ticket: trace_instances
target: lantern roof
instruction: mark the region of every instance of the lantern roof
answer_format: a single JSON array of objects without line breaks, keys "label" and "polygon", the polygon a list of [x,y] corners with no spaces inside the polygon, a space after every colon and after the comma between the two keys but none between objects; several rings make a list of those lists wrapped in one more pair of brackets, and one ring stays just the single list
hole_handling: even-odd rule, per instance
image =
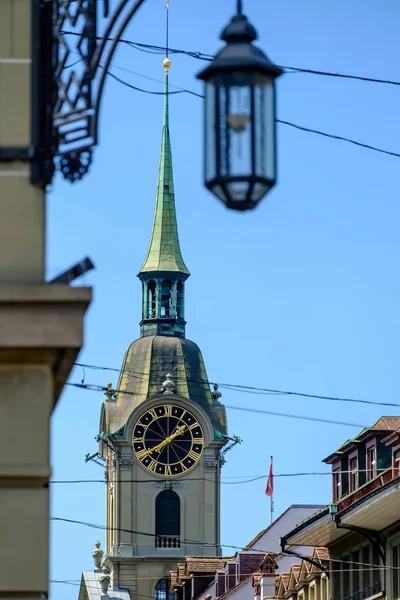
[{"label": "lantern roof", "polygon": [[225,41],[226,45],[217,54],[214,60],[203,70],[197,76],[199,79],[206,80],[210,79],[214,73],[225,71],[244,70],[261,72],[273,78],[277,77],[283,72],[280,68],[273,64],[262,50],[251,43],[257,38],[257,33],[255,29],[249,22],[246,16],[239,12],[231,20],[222,32],[221,39]]},{"label": "lantern roof", "polygon": [[167,57],[163,63],[165,71],[165,92],[164,119],[156,196],[156,202],[151,237],[149,246],[145,260],[139,274],[158,272],[180,273],[187,277],[191,274],[186,266],[181,253],[178,232],[175,204],[171,146],[169,128],[169,110],[168,77],[170,62]]}]

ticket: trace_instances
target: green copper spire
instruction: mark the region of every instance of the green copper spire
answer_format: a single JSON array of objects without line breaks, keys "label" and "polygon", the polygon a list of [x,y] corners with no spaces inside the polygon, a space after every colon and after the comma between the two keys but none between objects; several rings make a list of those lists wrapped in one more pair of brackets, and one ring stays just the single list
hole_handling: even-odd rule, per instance
[{"label": "green copper spire", "polygon": [[164,120],[158,178],[156,197],[156,203],[151,238],[148,252],[140,273],[161,272],[168,272],[181,273],[189,277],[190,273],[185,264],[181,253],[179,241],[175,206],[171,146],[170,142],[169,125],[168,80],[168,73],[170,62],[167,57],[164,61],[165,74],[165,97]]}]

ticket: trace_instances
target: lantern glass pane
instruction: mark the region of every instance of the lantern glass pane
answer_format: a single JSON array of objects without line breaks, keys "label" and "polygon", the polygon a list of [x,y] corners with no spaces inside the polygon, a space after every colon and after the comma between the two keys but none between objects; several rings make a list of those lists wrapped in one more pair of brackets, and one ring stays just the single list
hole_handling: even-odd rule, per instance
[{"label": "lantern glass pane", "polygon": [[215,86],[212,82],[205,85],[205,165],[205,173],[206,181],[210,181],[216,177],[216,147],[217,143],[216,136],[216,107],[215,103],[216,93]]},{"label": "lantern glass pane", "polygon": [[242,203],[246,200],[249,188],[249,182],[245,180],[239,181],[231,182],[227,183],[226,186],[229,196],[230,203],[234,204],[235,202]]},{"label": "lantern glass pane", "polygon": [[274,92],[274,84],[272,80],[266,79],[254,86],[254,108],[255,130],[255,176],[267,179],[271,181],[275,181],[275,132],[276,128],[275,121]]},{"label": "lantern glass pane", "polygon": [[226,85],[220,88],[219,98],[220,108],[220,153],[221,158],[220,167],[220,174],[223,178],[239,176],[247,176],[252,173],[251,160],[251,88],[248,86],[236,86],[230,87]]},{"label": "lantern glass pane", "polygon": [[251,199],[255,202],[257,202],[267,193],[271,186],[265,183],[264,183],[259,182],[254,184],[251,195]]},{"label": "lantern glass pane", "polygon": [[227,202],[227,198],[224,190],[222,186],[218,184],[216,184],[212,187],[212,191],[214,194],[216,196],[226,204]]}]

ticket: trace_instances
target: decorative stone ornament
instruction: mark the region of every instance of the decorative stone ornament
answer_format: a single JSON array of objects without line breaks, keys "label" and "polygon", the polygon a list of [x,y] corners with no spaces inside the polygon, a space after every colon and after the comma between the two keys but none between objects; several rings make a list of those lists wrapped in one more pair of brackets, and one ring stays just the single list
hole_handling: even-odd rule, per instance
[{"label": "decorative stone ornament", "polygon": [[112,384],[111,382],[108,382],[106,391],[104,391],[104,395],[106,396],[106,401],[116,402],[116,391],[113,389]]},{"label": "decorative stone ornament", "polygon": [[102,549],[100,547],[100,541],[96,541],[95,545],[95,549],[92,551],[92,555],[94,560],[95,567],[96,569],[100,569],[102,560],[104,553]]},{"label": "decorative stone ornament", "polygon": [[218,384],[214,384],[213,386],[214,392],[213,390],[212,395],[213,401],[214,403],[219,402],[220,398],[222,397],[222,393],[220,392],[218,388]]},{"label": "decorative stone ornament", "polygon": [[166,379],[163,384],[161,390],[165,395],[170,395],[175,393],[175,386],[172,380],[172,376],[168,373],[166,376]]},{"label": "decorative stone ornament", "polygon": [[103,566],[102,570],[102,574],[99,578],[99,581],[100,585],[103,595],[109,596],[108,595],[108,590],[110,583],[111,579],[111,575],[110,575],[106,566]]}]

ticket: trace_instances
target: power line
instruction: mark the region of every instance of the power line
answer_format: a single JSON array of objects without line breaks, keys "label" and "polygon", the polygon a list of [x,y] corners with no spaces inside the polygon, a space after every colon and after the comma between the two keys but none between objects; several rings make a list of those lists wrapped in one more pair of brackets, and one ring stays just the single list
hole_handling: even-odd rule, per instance
[{"label": "power line", "polygon": [[[347,422],[308,416],[277,412],[260,409],[240,407],[224,404],[225,408],[229,409],[268,415],[290,418],[315,422],[361,428],[368,428],[368,425],[363,425],[356,423],[349,423]],[[90,391],[102,392],[109,391],[108,387],[97,384],[87,384],[75,382],[67,382],[66,385]],[[115,394],[120,394],[135,395],[134,392],[130,392],[129,390],[115,390]]]},{"label": "power line", "polygon": [[[327,71],[297,67],[277,65],[286,72],[310,74],[314,75],[348,79],[387,85],[400,86],[400,81],[392,80],[385,80],[381,78],[376,78],[350,74],[338,73]],[[165,54],[165,47],[151,44],[141,43],[121,38],[117,42],[123,43],[137,50],[155,54]],[[215,55],[204,53],[197,51],[189,51],[181,49],[169,48],[169,53],[174,54],[181,54],[186,55],[192,58],[209,62],[215,59]],[[61,31],[62,35],[68,35],[81,36],[77,32]],[[96,36],[96,40],[103,40],[103,36]],[[107,41],[114,41],[114,38],[108,36]]]},{"label": "power line", "polygon": [[[105,531],[110,531],[128,533],[154,538],[159,537],[154,533],[147,532],[115,527],[108,527],[104,525],[95,524],[83,521],[58,517],[50,517],[50,521],[65,522],[71,524],[76,524]],[[187,545],[196,545],[219,546],[226,548],[232,549],[239,552],[245,550],[251,553],[252,549],[247,546],[241,546],[212,542],[214,543],[196,540],[187,540],[183,538],[180,538],[180,543]],[[372,563],[348,560],[341,558],[329,558],[329,562],[337,562],[343,564],[364,566],[367,567],[372,567],[377,569],[400,570],[400,566],[382,565]],[[286,551],[279,552],[257,548],[253,548],[253,552],[263,554],[284,555]],[[309,559],[310,556],[292,552],[292,554],[298,558],[303,559]]]},{"label": "power line", "polygon": [[[297,391],[292,391],[236,384],[228,383],[218,383],[219,387],[232,391],[247,393],[257,392],[261,395],[281,395],[294,396],[331,401],[353,403],[358,403],[377,406],[400,407],[399,403],[384,402],[353,398],[343,397],[338,397],[314,394]],[[75,366],[88,369],[109,371],[127,375],[137,379],[150,378],[150,374],[133,371],[129,369],[121,369],[76,362]],[[195,379],[174,377],[175,381],[188,381],[192,383],[211,386],[218,382],[212,381],[200,381]]]},{"label": "power line", "polygon": [[[311,133],[324,137],[348,143],[373,151],[387,155],[400,158],[400,153],[387,150],[346,137],[328,133],[323,131],[299,125],[285,120],[275,119],[276,122],[296,129],[304,132]],[[109,75],[120,83],[139,92],[154,95],[164,95],[166,92],[157,92],[137,87],[119,78],[108,70],[108,75]],[[205,96],[187,89],[181,89],[180,91],[168,92],[171,94],[187,93],[202,98]]]},{"label": "power line", "polygon": [[[400,158],[400,153],[387,150],[346,137],[330,133],[296,124],[286,120],[276,119],[277,123],[285,125],[304,132],[309,133],[336,140],[337,141],[341,141],[379,153]],[[139,92],[151,95],[165,95],[165,91],[160,92],[144,89],[134,85],[120,78],[108,70],[107,74],[122,85]],[[204,99],[204,95],[185,88],[180,88],[176,91],[169,91],[170,95],[185,93]],[[136,75],[144,77],[146,76],[137,72],[131,71],[115,65],[112,65],[112,67],[121,69]],[[164,83],[159,80],[147,77],[157,82]],[[301,69],[297,69],[292,72],[301,72]],[[68,65],[71,67],[82,59],[71,65]],[[309,70],[304,70],[305,72],[309,72]]]},{"label": "power line", "polygon": [[[221,478],[220,482],[203,477],[197,478],[179,478],[179,482],[185,482],[204,481],[210,483],[220,483],[224,485],[238,485],[251,483],[268,478],[268,474],[254,476],[240,476]],[[109,480],[103,479],[91,479],[69,480],[50,480],[49,485],[62,484],[92,484],[90,483],[101,484],[130,483],[143,484],[154,483],[154,479],[143,480],[135,479],[116,479],[110,478]],[[304,472],[282,473],[274,473],[274,478],[288,478],[310,476],[333,476],[332,470],[324,472]],[[349,474],[355,471],[343,470],[341,471],[335,471],[335,475]],[[358,469],[356,473],[370,473],[369,469]],[[378,476],[388,469],[381,469],[376,476]],[[239,479],[239,481],[226,481],[226,479],[233,479]]]}]

